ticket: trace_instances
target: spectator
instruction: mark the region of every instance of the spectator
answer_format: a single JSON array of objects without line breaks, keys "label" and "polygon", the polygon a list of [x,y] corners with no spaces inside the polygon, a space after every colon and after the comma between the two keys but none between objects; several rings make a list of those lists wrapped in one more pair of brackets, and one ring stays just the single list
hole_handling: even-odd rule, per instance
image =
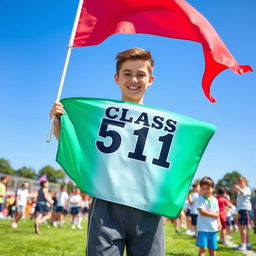
[{"label": "spectator", "polygon": [[40,190],[38,191],[37,202],[35,210],[35,224],[34,222],[35,232],[36,234],[40,234],[39,226],[44,222],[50,218],[51,218],[51,214],[52,200],[48,191],[48,181],[42,181]]},{"label": "spectator", "polygon": [[69,203],[70,201],[70,206],[72,218],[71,223],[72,221],[72,225],[71,228],[75,230],[76,224],[78,229],[82,229],[81,224],[81,212],[82,198],[80,194],[80,189],[78,188],[76,188],[73,193],[70,197]]},{"label": "spectator", "polygon": [[216,197],[218,201],[219,211],[219,215],[222,228],[221,230],[220,239],[220,243],[222,243],[226,244],[226,234],[227,220],[226,207],[228,207],[232,208],[232,205],[229,200],[226,199],[225,195],[225,191],[223,187],[219,187],[217,191],[217,195]]},{"label": "spectator", "polygon": [[236,201],[235,199],[230,199],[232,206],[230,209],[228,206],[227,211],[227,219],[226,223],[227,225],[226,229],[227,233],[226,234],[226,238],[231,239],[232,239],[231,232],[231,227],[234,232],[237,232],[236,220],[237,210],[236,205],[235,207]]},{"label": "spectator", "polygon": [[251,190],[247,185],[247,181],[245,177],[239,177],[237,181],[237,184],[234,185],[234,191],[237,192],[237,200],[238,220],[238,225],[240,233],[241,244],[237,247],[237,249],[242,251],[251,249],[251,246],[249,236],[249,229],[248,229],[250,221],[249,212],[252,210],[250,198],[251,200]]},{"label": "spectator", "polygon": [[16,210],[15,203],[15,198],[14,196],[8,195],[7,198],[6,207],[8,211],[7,216],[7,218],[13,218]]},{"label": "spectator", "polygon": [[191,215],[191,223],[192,229],[190,233],[189,234],[194,236],[195,237],[197,236],[196,231],[197,222],[198,212],[196,204],[196,200],[198,199],[200,190],[200,185],[198,183],[194,183],[196,184],[193,184],[193,191],[191,195],[191,196],[188,197],[188,201],[191,207],[191,211],[190,209]]},{"label": "spectator", "polygon": [[256,234],[256,190],[254,190],[254,196],[251,201],[252,205],[252,216],[253,224],[254,234]]},{"label": "spectator", "polygon": [[57,196],[57,205],[56,212],[57,214],[56,219],[54,225],[55,226],[57,226],[62,227],[64,222],[64,211],[66,210],[68,202],[69,197],[66,191],[66,189],[65,185],[63,185],[60,187],[60,191]]},{"label": "spectator", "polygon": [[0,186],[0,219],[4,217],[3,212],[5,204],[6,194],[6,184],[8,181],[9,177],[7,176],[3,176],[1,177]]},{"label": "spectator", "polygon": [[28,188],[29,184],[27,183],[23,183],[20,189],[18,189],[16,196],[16,210],[15,219],[12,221],[11,226],[12,228],[16,228],[18,227],[18,223],[19,221],[25,213],[25,211],[27,203],[27,199],[29,192],[28,193]]}]

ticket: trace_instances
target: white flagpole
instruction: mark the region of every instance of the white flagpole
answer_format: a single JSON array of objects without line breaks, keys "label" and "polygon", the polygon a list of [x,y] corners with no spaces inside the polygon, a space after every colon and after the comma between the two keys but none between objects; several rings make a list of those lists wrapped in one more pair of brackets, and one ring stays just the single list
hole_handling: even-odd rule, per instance
[{"label": "white flagpole", "polygon": [[[57,96],[56,101],[59,101],[61,96],[65,79],[68,66],[72,49],[75,36],[79,20],[83,3],[84,0],[79,0],[78,8],[77,11],[72,31],[69,42],[68,49],[64,66],[61,79],[60,82]],[[55,116],[52,116],[50,126],[46,142],[50,142],[52,133],[53,131]]]}]

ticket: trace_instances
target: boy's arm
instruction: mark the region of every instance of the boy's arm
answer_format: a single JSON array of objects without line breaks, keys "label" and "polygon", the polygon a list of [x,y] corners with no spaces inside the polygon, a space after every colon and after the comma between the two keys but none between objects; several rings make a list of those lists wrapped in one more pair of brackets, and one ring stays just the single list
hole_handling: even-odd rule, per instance
[{"label": "boy's arm", "polygon": [[219,212],[210,212],[200,208],[198,208],[198,210],[201,215],[206,217],[219,218]]},{"label": "boy's arm", "polygon": [[222,229],[221,220],[220,222],[220,217],[217,218],[218,226],[218,230],[221,230]]},{"label": "boy's arm", "polygon": [[192,202],[190,195],[188,195],[187,198],[189,204],[192,205],[193,204],[193,200]]},{"label": "boy's arm", "polygon": [[52,200],[49,194],[47,189],[45,188],[44,187],[43,192],[44,196],[46,200],[50,205],[52,208]]},{"label": "boy's arm", "polygon": [[60,115],[64,114],[65,112],[65,111],[62,104],[59,102],[54,102],[54,103],[51,110],[50,109],[49,117],[50,115],[50,119],[54,116],[55,116],[54,125],[54,132],[53,132],[55,137],[56,137],[57,141],[59,139],[60,127]]}]

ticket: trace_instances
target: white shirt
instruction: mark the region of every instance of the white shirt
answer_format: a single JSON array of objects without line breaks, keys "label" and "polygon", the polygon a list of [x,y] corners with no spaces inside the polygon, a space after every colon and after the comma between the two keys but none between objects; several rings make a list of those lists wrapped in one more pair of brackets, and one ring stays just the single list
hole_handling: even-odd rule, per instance
[{"label": "white shirt", "polygon": [[251,206],[251,200],[250,202],[251,194],[251,189],[247,186],[242,189],[243,193],[241,193],[238,191],[237,199],[236,204],[237,202],[237,210],[246,210],[250,211],[252,207]]},{"label": "white shirt", "polygon": [[[202,216],[199,211],[197,222],[197,230],[199,231],[210,232],[214,232],[218,231],[218,223],[217,218]],[[213,213],[215,212],[219,212],[218,199],[213,196],[207,199],[202,195],[200,195],[196,202],[197,208],[198,209],[202,209]]]},{"label": "white shirt", "polygon": [[18,188],[17,195],[17,202],[19,206],[26,206],[27,202],[27,198],[29,193],[28,190],[29,189],[24,189],[20,188],[19,190]]},{"label": "white shirt", "polygon": [[[81,195],[77,194],[78,195],[71,195],[70,198],[70,205],[71,209],[73,207],[81,207],[81,204],[82,200]],[[74,203],[71,202],[80,202],[78,203],[72,204]]]},{"label": "white shirt", "polygon": [[198,214],[197,205],[196,207],[196,202],[199,196],[199,193],[195,192],[194,191],[190,197],[191,201],[192,201],[191,210],[191,214]]},{"label": "white shirt", "polygon": [[190,210],[191,209],[191,205],[189,203],[187,199],[186,199],[183,209],[186,210]]},{"label": "white shirt", "polygon": [[69,198],[67,192],[65,191],[61,192],[58,194],[57,202],[57,206],[62,207],[66,206],[65,205],[65,203],[68,199]]}]

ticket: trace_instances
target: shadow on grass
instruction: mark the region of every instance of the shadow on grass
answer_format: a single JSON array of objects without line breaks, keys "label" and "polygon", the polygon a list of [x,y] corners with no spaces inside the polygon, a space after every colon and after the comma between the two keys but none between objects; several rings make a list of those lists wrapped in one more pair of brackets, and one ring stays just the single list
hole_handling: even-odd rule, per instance
[{"label": "shadow on grass", "polygon": [[193,254],[187,254],[181,253],[183,254],[179,253],[167,253],[166,256],[190,256]]}]

